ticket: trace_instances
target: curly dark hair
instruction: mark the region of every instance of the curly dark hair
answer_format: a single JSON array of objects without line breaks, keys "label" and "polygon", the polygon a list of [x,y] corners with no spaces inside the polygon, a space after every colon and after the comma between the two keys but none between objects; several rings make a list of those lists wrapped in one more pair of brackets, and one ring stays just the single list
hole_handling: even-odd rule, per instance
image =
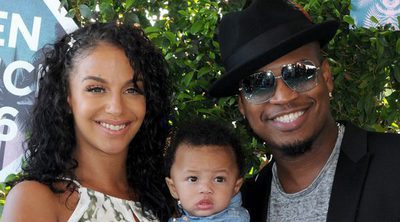
[{"label": "curly dark hair", "polygon": [[194,119],[182,122],[175,128],[171,138],[171,143],[166,150],[164,160],[164,174],[169,177],[171,168],[174,162],[177,149],[181,144],[187,144],[195,146],[201,146],[214,145],[227,147],[233,151],[240,176],[244,176],[244,166],[245,158],[242,149],[241,141],[235,133],[230,123],[225,123],[220,121],[205,119],[198,119]]},{"label": "curly dark hair", "polygon": [[144,121],[138,132],[130,143],[126,164],[128,182],[142,206],[142,210],[151,210],[160,220],[165,221],[170,217],[170,207],[171,199],[165,184],[162,172],[163,151],[168,130],[167,118],[170,111],[170,100],[171,86],[167,71],[167,65],[162,55],[145,35],[142,29],[137,27],[114,23],[95,23],[79,29],[70,34],[66,34],[54,44],[45,46],[43,50],[44,54],[43,67],[40,71],[41,77],[39,81],[40,86],[37,99],[33,107],[29,121],[26,127],[29,134],[25,144],[26,155],[26,164],[23,168],[24,180],[34,180],[45,184],[54,192],[66,192],[54,186],[64,178],[76,179],[75,170],[79,165],[73,154],[76,145],[76,141],[72,115],[67,100],[69,89],[68,79],[75,62],[84,55],[92,50],[100,43],[109,43],[124,50],[135,73],[134,82],[139,78],[143,79],[146,102],[146,113]]}]

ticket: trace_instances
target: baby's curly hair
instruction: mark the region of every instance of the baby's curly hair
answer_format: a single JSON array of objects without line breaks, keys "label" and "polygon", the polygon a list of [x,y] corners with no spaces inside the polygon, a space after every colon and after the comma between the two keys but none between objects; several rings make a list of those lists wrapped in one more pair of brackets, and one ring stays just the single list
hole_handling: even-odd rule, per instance
[{"label": "baby's curly hair", "polygon": [[130,143],[126,164],[128,181],[144,210],[151,210],[162,222],[170,217],[170,200],[162,172],[162,155],[168,130],[167,118],[170,112],[170,102],[171,84],[168,76],[166,63],[161,53],[151,42],[140,28],[116,23],[95,23],[79,29],[70,34],[66,34],[54,44],[45,46],[42,51],[44,52],[44,59],[40,73],[38,97],[35,103],[26,127],[29,134],[25,144],[26,155],[25,153],[26,163],[23,168],[23,180],[35,180],[48,186],[54,192],[65,192],[54,186],[65,178],[76,179],[75,170],[80,164],[73,157],[76,141],[72,115],[67,100],[69,89],[69,76],[76,62],[101,43],[111,44],[124,50],[135,73],[134,82],[139,78],[144,81],[144,93],[146,100],[146,113],[144,121],[138,132]]},{"label": "baby's curly hair", "polygon": [[183,144],[191,145],[196,147],[209,146],[214,145],[224,147],[223,149],[230,149],[234,155],[235,161],[238,168],[238,171],[241,177],[244,175],[244,167],[245,159],[242,148],[241,142],[230,123],[207,119],[194,118],[196,119],[187,120],[179,123],[175,129],[171,138],[171,143],[166,150],[164,158],[164,172],[165,176],[170,177],[170,171],[175,160],[175,157],[178,147]]}]

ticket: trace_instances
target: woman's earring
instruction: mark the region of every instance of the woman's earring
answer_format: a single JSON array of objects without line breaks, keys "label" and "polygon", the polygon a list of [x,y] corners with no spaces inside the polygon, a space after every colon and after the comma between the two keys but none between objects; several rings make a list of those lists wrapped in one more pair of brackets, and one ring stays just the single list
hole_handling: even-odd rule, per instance
[{"label": "woman's earring", "polygon": [[334,99],[333,98],[332,92],[328,92],[330,93],[328,95],[330,100]]},{"label": "woman's earring", "polygon": [[177,204],[179,208],[182,208],[181,201],[179,200],[177,200]]}]

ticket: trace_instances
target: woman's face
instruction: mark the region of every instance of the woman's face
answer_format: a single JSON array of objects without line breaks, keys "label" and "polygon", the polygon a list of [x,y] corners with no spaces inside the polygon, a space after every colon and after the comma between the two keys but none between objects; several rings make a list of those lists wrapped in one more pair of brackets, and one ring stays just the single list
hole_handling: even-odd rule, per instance
[{"label": "woman's face", "polygon": [[134,85],[133,78],[135,74],[123,50],[108,43],[101,43],[80,58],[76,59],[69,78],[69,90],[68,101],[73,115],[77,149],[98,153],[113,155],[116,154],[126,154],[128,145],[139,129],[144,119],[146,110],[146,100],[143,94],[144,86],[140,78]]}]

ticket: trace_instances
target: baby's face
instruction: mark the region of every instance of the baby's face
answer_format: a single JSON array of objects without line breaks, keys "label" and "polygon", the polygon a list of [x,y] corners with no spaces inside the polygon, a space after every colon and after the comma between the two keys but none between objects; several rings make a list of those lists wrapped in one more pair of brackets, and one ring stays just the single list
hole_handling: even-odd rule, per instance
[{"label": "baby's face", "polygon": [[239,177],[238,168],[232,151],[226,147],[215,146],[191,147],[187,144],[182,144],[178,146],[175,156],[175,160],[171,168],[171,178],[166,178],[168,186],[173,197],[180,200],[183,208],[193,216],[208,216],[219,212],[225,209],[229,204],[232,197],[238,192],[244,180]]}]

